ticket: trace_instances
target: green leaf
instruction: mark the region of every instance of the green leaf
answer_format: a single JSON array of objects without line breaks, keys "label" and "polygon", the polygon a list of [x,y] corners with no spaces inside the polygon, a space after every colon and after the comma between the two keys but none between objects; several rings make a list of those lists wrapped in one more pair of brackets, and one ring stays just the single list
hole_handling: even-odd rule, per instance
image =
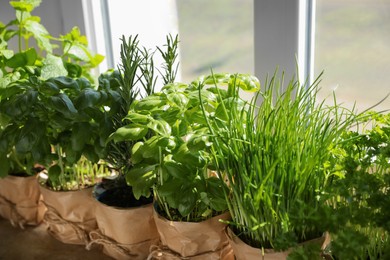
[{"label": "green leaf", "polygon": [[143,126],[126,125],[126,126],[118,128],[115,132],[111,135],[110,140],[114,140],[115,142],[119,142],[128,140],[135,141],[139,140],[146,136],[148,130],[149,129]]},{"label": "green leaf", "polygon": [[33,19],[29,19],[25,22],[24,26],[27,31],[33,34],[33,36],[37,41],[39,47],[49,53],[52,53],[52,46],[49,39],[50,35],[44,26],[38,22]]},{"label": "green leaf", "polygon": [[65,94],[64,93],[60,93],[60,94],[53,96],[50,97],[50,102],[53,108],[54,109],[67,117],[71,117],[78,113],[77,109],[74,106],[72,102],[69,97]]},{"label": "green leaf", "polygon": [[221,104],[220,103],[215,111],[215,117],[223,121],[227,121],[228,119],[228,114],[230,109],[234,109],[235,110],[231,112],[239,114],[243,111],[245,103],[243,100],[239,99],[232,98],[228,98],[224,100],[223,100]]},{"label": "green leaf", "polygon": [[60,184],[60,180],[62,172],[61,167],[59,165],[55,164],[50,167],[48,171],[48,174],[49,184],[50,182],[52,186],[56,186]]},{"label": "green leaf", "polygon": [[184,180],[187,180],[189,175],[188,170],[189,169],[182,164],[175,161],[170,160],[164,162],[163,166],[167,173],[173,177],[176,178]]},{"label": "green leaf", "polygon": [[141,162],[143,158],[142,153],[142,146],[145,144],[142,142],[138,142],[134,144],[131,151],[131,161],[134,165],[139,163]]},{"label": "green leaf", "polygon": [[28,90],[24,93],[18,94],[14,96],[10,96],[13,98],[9,100],[10,101],[4,103],[5,107],[5,113],[10,116],[15,118],[18,117],[22,116],[26,113],[30,113],[30,110],[33,106],[37,100],[38,95],[37,91],[33,90]]},{"label": "green leaf", "polygon": [[148,165],[144,167],[142,166],[134,167],[126,173],[126,180],[128,184],[128,185],[132,186],[134,195],[138,200],[141,196],[149,197],[150,195],[150,191],[154,184],[156,179],[154,172],[156,165]]},{"label": "green leaf", "polygon": [[132,111],[130,111],[128,115],[124,118],[128,120],[129,120],[134,123],[139,124],[147,124],[151,118],[147,115],[140,114]]},{"label": "green leaf", "polygon": [[193,189],[189,190],[186,189],[186,190],[185,194],[179,195],[175,195],[179,197],[179,201],[178,210],[180,214],[184,217],[190,214],[195,207],[196,205],[197,198],[197,194]]},{"label": "green leaf", "polygon": [[48,78],[63,76],[67,76],[68,73],[64,66],[63,62],[61,58],[53,55],[49,53],[43,63],[43,66],[41,70],[41,77],[45,79],[50,79]]},{"label": "green leaf", "polygon": [[99,102],[101,101],[101,97],[102,97],[101,93],[98,91],[92,90],[94,89],[86,88],[88,89],[83,89],[79,96],[76,98],[75,103],[76,108],[80,110],[84,109],[88,107],[96,107]]},{"label": "green leaf", "polygon": [[70,89],[79,90],[81,84],[80,79],[75,80],[69,77],[62,76],[58,76],[58,77],[51,78],[46,81],[47,82],[53,82],[58,88],[63,89]]},{"label": "green leaf", "polygon": [[162,137],[157,141],[157,145],[168,151],[169,151],[175,148],[177,145],[175,138],[172,136],[168,137]]},{"label": "green leaf", "polygon": [[65,67],[68,73],[68,76],[73,78],[77,78],[81,77],[83,71],[81,66],[77,64],[68,62],[65,62]]},{"label": "green leaf", "polygon": [[82,60],[80,61],[88,62],[92,59],[90,59],[91,56],[87,47],[83,45],[76,42],[71,42],[73,43],[69,43],[70,47],[68,50],[68,54],[73,58],[77,60]]},{"label": "green leaf", "polygon": [[8,60],[6,62],[6,66],[10,67],[11,68],[16,68],[34,65],[37,58],[37,54],[34,48],[31,48],[26,51],[18,53],[17,53]]},{"label": "green leaf", "polygon": [[173,181],[166,181],[168,182],[164,182],[163,185],[159,186],[157,190],[159,195],[165,197],[173,195],[177,195],[177,190],[178,192],[181,188],[182,183],[181,182]]},{"label": "green leaf", "polygon": [[31,3],[26,2],[22,1],[9,1],[10,5],[16,10],[24,12],[30,12],[34,9],[34,5]]},{"label": "green leaf", "polygon": [[209,75],[205,77],[204,76],[203,83],[207,85],[212,85],[224,83],[227,84],[230,78],[231,74],[225,73],[214,73],[216,74]]},{"label": "green leaf", "polygon": [[135,106],[135,110],[138,111],[149,111],[157,108],[161,106],[166,104],[166,100],[162,97],[153,95],[155,96],[148,96],[138,102]]},{"label": "green leaf", "polygon": [[142,147],[143,157],[146,158],[158,158],[160,148],[158,144],[161,139],[165,137],[156,136],[152,136],[151,138],[144,142],[144,146]]},{"label": "green leaf", "polygon": [[190,152],[188,148],[186,143],[183,143],[179,148],[173,155],[174,160],[186,165],[187,167],[194,168],[201,168],[205,166],[206,161],[201,157],[200,153],[201,151]]},{"label": "green leaf", "polygon": [[185,108],[187,105],[189,101],[188,97],[183,93],[171,93],[167,95],[167,99],[174,104],[171,104],[181,108]]},{"label": "green leaf", "polygon": [[14,55],[14,51],[12,50],[0,50],[0,56],[2,56],[7,59],[9,59]]},{"label": "green leaf", "polygon": [[55,83],[48,81],[46,81],[42,83],[39,88],[39,91],[46,95],[52,95],[59,94],[60,92],[60,90]]},{"label": "green leaf", "polygon": [[251,92],[255,92],[259,90],[260,90],[260,84],[259,80],[255,76],[248,74],[236,74],[238,75],[233,75],[230,77],[229,84],[229,88],[233,87],[234,85],[246,91]]},{"label": "green leaf", "polygon": [[0,155],[0,178],[5,177],[8,175],[9,169],[10,167],[9,160],[6,155],[2,155],[1,157]]},{"label": "green leaf", "polygon": [[197,152],[201,150],[205,150],[205,149],[210,147],[213,144],[207,139],[209,139],[206,133],[202,133],[204,134],[196,134],[191,136],[187,143],[187,146],[190,152]]},{"label": "green leaf", "polygon": [[76,151],[82,151],[85,145],[91,137],[91,134],[93,130],[90,125],[89,123],[83,122],[81,123],[77,123],[73,125],[72,130],[72,134],[71,141],[72,149]]},{"label": "green leaf", "polygon": [[206,179],[206,183],[207,195],[209,199],[209,204],[214,210],[219,211],[223,211],[227,209],[227,204],[225,196],[225,193],[228,193],[229,191],[226,185],[219,179],[215,177],[211,177],[211,178]]},{"label": "green leaf", "polygon": [[161,119],[152,119],[147,125],[149,128],[158,134],[165,137],[169,137],[171,134],[171,128],[169,124],[165,121]]}]

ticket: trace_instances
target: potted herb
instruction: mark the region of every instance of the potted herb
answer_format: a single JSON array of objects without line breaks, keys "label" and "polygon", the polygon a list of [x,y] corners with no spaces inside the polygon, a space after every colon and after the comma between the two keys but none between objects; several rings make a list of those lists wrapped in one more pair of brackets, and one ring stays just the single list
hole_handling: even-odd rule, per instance
[{"label": "potted herb", "polygon": [[336,259],[343,259],[352,255],[357,259],[386,259],[390,256],[389,237],[390,226],[389,217],[389,211],[390,163],[390,114],[385,114],[381,112],[370,111],[365,114],[363,120],[359,121],[355,129],[350,129],[343,134],[343,141],[332,149],[333,155],[332,162],[337,178],[334,178],[331,193],[333,197],[332,202],[335,224],[330,231],[332,235],[332,241],[329,253]]},{"label": "potted herb", "polygon": [[[0,171],[0,176],[5,177],[1,181],[2,200],[0,207],[5,207],[7,214],[12,222],[21,226],[25,224],[38,224],[42,219],[45,208],[41,201],[40,196],[35,173],[43,168],[36,164],[41,158],[42,152],[37,149],[32,154],[27,148],[29,138],[39,139],[43,131],[38,131],[34,137],[31,133],[27,139],[28,126],[22,132],[12,120],[16,119],[22,121],[28,117],[29,111],[37,96],[35,91],[26,91],[17,82],[28,81],[29,77],[39,76],[44,79],[62,75],[70,75],[74,77],[84,75],[89,75],[88,70],[98,64],[104,58],[99,55],[95,55],[88,49],[85,36],[80,35],[78,28],[74,27],[68,34],[55,38],[51,36],[40,22],[40,18],[31,14],[34,9],[40,5],[41,1],[10,1],[11,6],[15,9],[15,19],[5,24],[0,23],[0,107],[1,112],[0,119],[0,131],[1,138],[0,159],[2,167]],[[62,55],[53,55],[54,46],[53,41],[62,44]],[[9,42],[16,37],[18,43],[17,50],[12,50],[9,46]],[[29,47],[35,43],[35,47]]]},{"label": "potted herb", "polygon": [[[8,124],[4,132],[7,133],[6,140],[9,140],[9,145],[19,151],[30,155],[33,160],[45,166],[48,178],[41,187],[41,191],[44,197],[44,201],[48,209],[45,219],[52,233],[59,233],[55,236],[64,242],[75,243],[87,243],[86,236],[80,231],[86,229],[87,235],[90,230],[97,228],[93,210],[85,205],[92,205],[91,190],[83,189],[94,185],[97,180],[97,171],[86,172],[78,169],[84,165],[90,165],[89,169],[94,170],[91,164],[98,163],[100,158],[103,157],[104,145],[100,141],[98,124],[96,123],[104,114],[102,107],[110,98],[106,93],[94,90],[89,81],[84,78],[73,79],[68,77],[60,77],[43,80],[35,76],[30,76],[28,80],[21,80],[8,85],[6,89],[15,91],[16,95],[10,96],[1,102],[0,106],[9,119]],[[84,190],[82,197],[73,206],[67,198],[73,197],[73,194],[80,194],[75,190]],[[26,103],[21,103],[20,99],[28,100],[28,109],[24,109]],[[68,235],[79,227],[76,237]],[[88,219],[91,224],[88,231],[85,223]],[[65,210],[69,210],[73,213],[68,213],[71,218],[66,217]],[[76,208],[83,210],[75,215]],[[83,200],[90,203],[79,204]],[[63,201],[57,205],[57,199]]]},{"label": "potted herb", "polygon": [[[155,201],[155,219],[163,247],[156,247],[151,256],[158,254],[175,255],[181,257],[220,257],[229,251],[224,233],[224,224],[219,221],[220,218],[228,218],[226,203],[224,197],[224,192],[227,188],[209,169],[212,162],[209,153],[211,143],[207,139],[207,128],[202,115],[200,101],[198,96],[200,91],[207,110],[212,116],[220,112],[219,105],[229,99],[229,93],[225,91],[223,97],[223,101],[218,100],[213,88],[205,88],[212,81],[212,77],[202,77],[188,85],[180,83],[170,83],[165,85],[161,91],[148,96],[133,104],[126,119],[127,124],[114,133],[113,137],[115,141],[131,140],[138,141],[133,147],[131,161],[134,165],[126,174],[126,179],[132,187],[136,197],[145,196],[150,196],[150,189],[153,189]],[[242,89],[250,90],[257,87],[256,78],[245,75],[240,75]],[[228,74],[220,74],[219,78],[220,84],[229,84],[232,76]]]},{"label": "potted herb", "polygon": [[117,174],[114,179],[105,179],[95,187],[94,195],[98,202],[96,215],[99,229],[90,233],[91,241],[89,247],[95,244],[102,244],[104,253],[118,259],[145,259],[149,253],[149,247],[158,243],[158,236],[152,213],[152,206],[153,198],[151,189],[143,196],[135,196],[133,187],[126,182],[125,173],[133,168],[133,164],[131,160],[133,147],[137,141],[126,139],[114,140],[109,136],[116,131],[122,132],[131,131],[124,126],[128,123],[125,119],[129,112],[130,107],[139,99],[146,98],[154,92],[158,77],[155,73],[154,56],[156,52],[162,55],[164,61],[162,76],[164,81],[173,80],[176,75],[175,62],[177,55],[178,39],[167,35],[166,49],[158,47],[156,51],[147,50],[139,44],[138,35],[127,39],[122,36],[121,55],[121,63],[118,70],[118,76],[116,82],[108,78],[99,79],[105,82],[111,93],[115,93],[116,101],[110,105],[105,118],[100,127],[103,136],[108,139],[106,143],[106,154],[104,158],[111,166]]},{"label": "potted herb", "polygon": [[[327,106],[316,98],[319,80],[307,87],[301,86],[299,81],[293,79],[283,86],[283,79],[279,79],[276,72],[270,79],[266,80],[264,89],[256,93],[255,97],[240,110],[232,109],[227,106],[223,108],[227,123],[223,125],[219,124],[219,119],[205,116],[209,126],[213,144],[213,154],[217,163],[217,174],[227,176],[230,190],[225,194],[232,220],[227,230],[227,234],[237,259],[269,259],[284,259],[296,248],[292,256],[302,257],[301,253],[310,258],[318,258],[326,245],[321,238],[328,228],[326,216],[328,206],[326,193],[332,173],[327,166],[331,156],[330,148],[340,141],[342,132],[351,126],[356,117],[353,113],[336,104],[332,106]],[[237,88],[232,83],[233,103],[239,99]]]}]

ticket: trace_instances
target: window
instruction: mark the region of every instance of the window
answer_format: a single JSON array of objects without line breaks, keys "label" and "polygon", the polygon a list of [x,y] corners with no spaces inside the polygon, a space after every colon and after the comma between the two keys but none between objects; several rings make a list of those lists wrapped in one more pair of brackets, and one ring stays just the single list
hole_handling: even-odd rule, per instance
[{"label": "window", "polygon": [[211,67],[215,73],[221,72],[254,74],[254,50],[253,29],[254,25],[253,12],[253,0],[177,0],[178,20],[181,59],[180,60],[183,82],[188,82],[203,74],[210,74]]},{"label": "window", "polygon": [[[362,111],[378,102],[390,92],[390,0],[350,0],[346,1],[330,0],[317,0],[316,7],[314,74],[324,71],[321,84],[322,90],[320,94],[322,98],[329,96],[335,90],[337,100],[351,108],[356,100],[357,110]],[[390,109],[390,97],[374,109]]]},{"label": "window", "polygon": [[[116,0],[105,0],[99,1],[83,0],[86,12],[85,17],[90,21],[91,35],[96,38],[97,49],[108,58],[107,67],[115,66],[119,63],[120,37],[138,34],[140,44],[151,49],[165,44],[165,37],[169,34],[178,35],[179,41],[180,68],[178,80],[188,83],[203,74],[209,74],[212,68],[214,72],[249,73],[254,74],[253,11],[253,0],[161,0],[157,1],[149,0],[133,0],[128,2]],[[163,60],[157,60],[154,65],[158,66]]]}]

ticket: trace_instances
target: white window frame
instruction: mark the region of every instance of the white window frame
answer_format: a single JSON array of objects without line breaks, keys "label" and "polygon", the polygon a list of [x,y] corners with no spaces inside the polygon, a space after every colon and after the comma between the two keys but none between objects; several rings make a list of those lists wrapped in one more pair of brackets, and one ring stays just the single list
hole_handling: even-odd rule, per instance
[{"label": "white window frame", "polygon": [[[254,26],[255,56],[255,75],[261,79],[270,76],[274,73],[276,68],[278,68],[279,73],[284,72],[286,80],[294,76],[298,76],[301,82],[308,80],[311,82],[312,78],[314,54],[313,50],[314,44],[314,20],[315,0],[254,0],[254,12],[255,22]],[[298,67],[298,75],[296,75]]]},{"label": "white window frame", "polygon": [[[314,40],[314,32],[315,0],[254,0],[254,53],[255,57],[254,74],[263,81],[267,75],[272,75],[278,66],[279,72],[285,72],[285,78],[288,79],[296,74],[297,64],[299,71],[299,79],[302,81],[313,78]],[[73,0],[72,3],[63,2],[59,2],[65,27],[76,21],[80,23],[79,27],[84,28],[92,50],[105,56],[105,61],[99,66],[99,73],[115,66],[114,55],[117,50],[113,50],[113,38],[111,30],[110,8],[113,4],[113,1],[105,0]],[[171,30],[175,31],[176,27]],[[124,31],[123,34],[129,33]]]}]

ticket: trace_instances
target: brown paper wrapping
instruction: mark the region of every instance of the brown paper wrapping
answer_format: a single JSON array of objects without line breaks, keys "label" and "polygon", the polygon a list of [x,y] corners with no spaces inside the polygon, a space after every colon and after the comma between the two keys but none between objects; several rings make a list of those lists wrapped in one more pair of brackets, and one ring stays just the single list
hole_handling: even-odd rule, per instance
[{"label": "brown paper wrapping", "polygon": [[97,227],[95,215],[95,204],[92,197],[92,188],[88,188],[75,191],[54,191],[40,185],[41,192],[43,196],[47,211],[44,217],[44,221],[48,226],[48,232],[58,240],[64,243],[86,245],[89,243],[89,232],[96,229]]},{"label": "brown paper wrapping", "polygon": [[[237,260],[283,260],[287,259],[288,254],[292,252],[292,249],[286,250],[288,251],[277,252],[271,249],[264,249],[264,256],[261,249],[252,247],[243,242],[239,237],[235,235],[233,231],[227,226],[226,231],[225,231],[235,256]],[[330,238],[328,233],[325,233],[325,236],[302,243],[302,244],[311,243],[317,243],[322,244],[322,249],[325,249],[330,242]]]},{"label": "brown paper wrapping", "polygon": [[152,204],[147,205],[135,208],[120,208],[108,206],[96,200],[96,218],[99,229],[90,233],[91,242],[87,249],[93,244],[99,244],[103,245],[103,252],[115,259],[127,259],[142,260],[146,259],[149,253],[149,248],[153,245],[157,245],[159,238],[153,218],[153,213]]},{"label": "brown paper wrapping", "polygon": [[42,201],[42,197],[39,188],[38,180],[36,175],[34,176],[24,177],[12,176],[8,176],[4,178],[0,178],[0,216],[9,220],[13,226],[18,226],[23,229],[25,225],[38,225],[43,219],[46,208]]},{"label": "brown paper wrapping", "polygon": [[224,230],[227,225],[219,221],[219,219],[224,219],[226,220],[230,218],[230,214],[226,213],[214,217],[208,220],[201,222],[182,222],[170,221],[161,216],[154,209],[154,217],[161,241],[162,246],[151,251],[151,257],[148,259],[179,259],[206,260],[222,259],[227,260],[234,259],[233,255],[225,234]]}]

